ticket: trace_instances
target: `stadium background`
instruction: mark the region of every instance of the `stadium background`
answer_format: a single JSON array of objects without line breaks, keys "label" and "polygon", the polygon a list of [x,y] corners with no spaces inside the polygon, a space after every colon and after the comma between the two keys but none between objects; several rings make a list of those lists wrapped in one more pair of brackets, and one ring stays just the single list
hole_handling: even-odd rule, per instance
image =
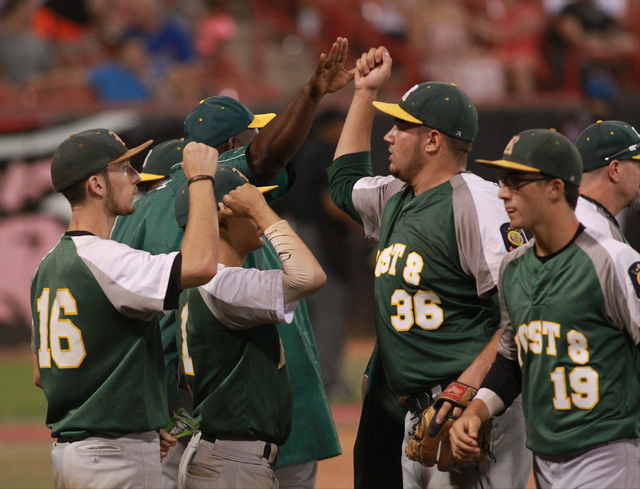
[{"label": "stadium background", "polygon": [[[181,136],[184,117],[202,98],[223,93],[238,98],[256,113],[279,111],[311,74],[320,51],[327,50],[337,35],[350,40],[350,68],[361,51],[381,44],[388,47],[394,60],[394,72],[380,97],[383,101],[395,101],[416,82],[434,79],[455,83],[468,92],[478,107],[480,131],[469,159],[498,157],[513,134],[531,127],[553,127],[574,140],[584,127],[599,119],[617,119],[640,125],[640,0],[592,0],[614,22],[596,38],[612,48],[597,56],[587,30],[583,42],[565,43],[561,59],[557,58],[563,7],[572,0],[153,0],[35,0],[0,0],[0,487],[51,487],[49,454],[50,436],[44,424],[45,402],[41,391],[31,384],[29,283],[36,266],[64,232],[69,214],[66,202],[54,193],[49,172],[51,153],[67,135],[93,126],[114,129],[131,148],[151,138],[158,142]],[[343,390],[332,395],[335,418],[340,431],[344,456],[321,463],[318,487],[352,487],[351,453],[359,414],[359,382],[374,341],[370,248],[354,229],[349,231],[352,262],[344,276],[350,291],[344,321],[347,339],[342,367]],[[382,138],[393,122],[381,113],[375,120],[373,158],[375,172],[385,174],[388,151]],[[324,98],[319,113],[346,113],[353,90],[349,88]],[[619,217],[633,247],[640,248],[640,215],[627,213]],[[149,33],[167,28],[172,52],[156,48]],[[468,168],[491,180],[496,175],[471,163]],[[524,66],[524,75],[514,75],[513,66]],[[318,235],[331,231],[321,226],[312,231]],[[140,169],[142,156],[133,162]],[[286,198],[280,209],[286,213]]]}]

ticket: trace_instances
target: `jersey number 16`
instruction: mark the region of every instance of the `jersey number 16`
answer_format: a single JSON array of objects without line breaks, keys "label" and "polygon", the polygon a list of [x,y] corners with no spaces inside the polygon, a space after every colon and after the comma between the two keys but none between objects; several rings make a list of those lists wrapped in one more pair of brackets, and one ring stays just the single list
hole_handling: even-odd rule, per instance
[{"label": "jersey number 16", "polygon": [[80,329],[76,327],[70,319],[60,319],[60,314],[63,309],[65,316],[78,315],[76,302],[68,289],[57,289],[49,317],[50,288],[44,288],[36,304],[38,313],[39,325],[40,346],[38,352],[38,362],[40,368],[50,368],[52,357],[59,369],[70,368],[76,368],[80,366],[86,355],[85,349]]}]

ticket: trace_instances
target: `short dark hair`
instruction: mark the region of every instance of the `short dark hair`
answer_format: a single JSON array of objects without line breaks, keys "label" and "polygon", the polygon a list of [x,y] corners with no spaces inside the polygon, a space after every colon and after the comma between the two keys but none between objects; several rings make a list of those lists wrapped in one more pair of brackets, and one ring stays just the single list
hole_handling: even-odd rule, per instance
[{"label": "short dark hair", "polygon": [[443,137],[452,155],[457,159],[463,159],[466,161],[467,156],[471,151],[473,146],[472,142],[462,140],[448,135],[438,130],[425,125],[423,125],[426,132],[433,130],[437,130]]},{"label": "short dark hair", "polygon": [[[67,199],[72,207],[78,206],[83,204],[87,198],[86,183],[88,179],[86,179],[73,185],[67,189],[61,192],[63,196]],[[107,168],[106,167],[101,170],[95,173],[94,175],[103,175],[108,181],[109,177]]]},{"label": "short dark hair", "polygon": [[573,184],[567,183],[565,181],[565,189],[564,193],[565,199],[571,208],[574,210],[576,209],[578,199],[580,195],[579,187]]}]

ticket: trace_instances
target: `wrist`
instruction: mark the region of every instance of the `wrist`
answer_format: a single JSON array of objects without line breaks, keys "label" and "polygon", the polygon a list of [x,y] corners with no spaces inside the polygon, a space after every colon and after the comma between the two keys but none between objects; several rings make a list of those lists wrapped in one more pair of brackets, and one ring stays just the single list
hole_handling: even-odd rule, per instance
[{"label": "wrist", "polygon": [[200,174],[202,175],[197,175],[192,177],[188,179],[187,184],[188,188],[189,187],[194,183],[199,182],[210,181],[213,187],[214,186],[215,188],[215,180],[213,176],[205,174]]},{"label": "wrist", "polygon": [[379,90],[379,88],[360,87],[356,87],[354,94],[354,98],[359,98],[373,101],[376,100]]},{"label": "wrist", "polygon": [[310,83],[312,82],[307,82],[302,88],[302,89],[308,97],[310,101],[316,104],[320,102],[323,97],[324,93],[319,93],[321,92]]},{"label": "wrist", "polygon": [[265,230],[273,224],[281,220],[279,216],[266,204],[259,207],[253,211],[251,217],[256,223],[263,231]]}]

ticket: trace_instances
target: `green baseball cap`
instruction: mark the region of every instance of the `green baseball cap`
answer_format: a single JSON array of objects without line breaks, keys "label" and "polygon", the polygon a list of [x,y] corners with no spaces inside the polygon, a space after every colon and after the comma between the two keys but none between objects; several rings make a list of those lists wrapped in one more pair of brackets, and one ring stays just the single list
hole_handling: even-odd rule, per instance
[{"label": "green baseball cap", "polygon": [[538,172],[554,178],[562,179],[566,183],[579,186],[581,181],[583,167],[580,154],[575,146],[569,139],[552,129],[531,129],[522,132],[512,138],[504,150],[503,159],[494,161],[477,159],[477,163],[511,169],[526,172]]},{"label": "green baseball cap", "polygon": [[[218,167],[215,176],[215,192],[216,204],[222,203],[225,195],[239,187],[250,182],[241,172],[234,168],[228,167]],[[178,189],[175,200],[175,217],[180,227],[184,228],[188,222],[189,204],[189,193],[188,182],[184,182]],[[277,185],[271,186],[257,187],[263,194],[277,188]]]},{"label": "green baseball cap", "polygon": [[169,140],[159,144],[150,150],[146,157],[140,174],[141,178],[141,182],[154,181],[169,178],[171,167],[182,162],[183,158],[184,138]]},{"label": "green baseball cap", "polygon": [[399,119],[414,123],[428,126],[452,137],[471,142],[475,139],[478,132],[478,116],[477,111],[473,103],[465,93],[453,83],[449,84],[440,82],[426,82],[414,86],[402,97],[402,101],[398,104],[393,104],[374,101],[373,105],[379,110]]},{"label": "green baseball cap", "polygon": [[272,113],[255,115],[243,104],[232,98],[224,96],[215,96],[203,100],[190,112],[185,121],[185,144],[194,141],[206,144],[215,148],[237,134],[248,128],[262,128],[277,115]]},{"label": "green baseball cap", "polygon": [[640,160],[640,135],[633,126],[621,121],[612,120],[608,121],[599,121],[586,128],[580,135],[576,141],[576,145],[582,157],[585,172],[597,169],[606,166],[612,161],[629,159]]},{"label": "green baseball cap", "polygon": [[88,130],[73,134],[59,145],[52,158],[51,171],[52,180],[56,191],[61,192],[86,179],[106,167],[129,159],[142,151],[152,144],[152,139],[133,149],[128,149],[118,135],[107,129],[98,128]]}]

